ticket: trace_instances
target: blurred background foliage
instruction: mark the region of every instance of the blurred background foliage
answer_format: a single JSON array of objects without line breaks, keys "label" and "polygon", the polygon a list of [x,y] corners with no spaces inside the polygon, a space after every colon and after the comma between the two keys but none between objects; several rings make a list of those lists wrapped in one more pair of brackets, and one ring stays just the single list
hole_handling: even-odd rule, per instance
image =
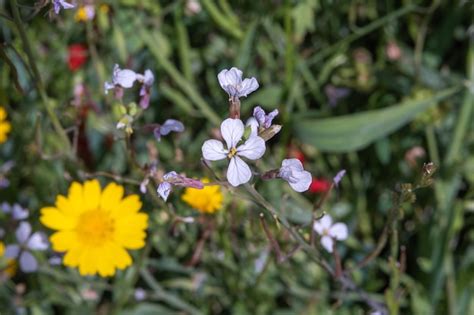
[{"label": "blurred background foliage", "polygon": [[[212,176],[200,163],[201,145],[227,115],[227,98],[215,77],[221,69],[235,66],[258,79],[261,88],[242,101],[243,118],[250,116],[254,105],[280,110],[281,133],[271,141],[260,170],[277,167],[284,156],[304,156],[305,166],[318,179],[331,179],[339,169],[347,169],[347,175],[317,213],[326,212],[349,225],[350,239],[339,246],[342,263],[358,287],[374,301],[384,302],[392,314],[474,314],[474,188],[474,135],[473,130],[474,56],[473,1],[314,0],[288,1],[159,1],[147,0],[77,1],[77,5],[91,5],[95,11],[94,18],[81,18],[76,8],[53,15],[49,1],[20,1],[19,9],[39,74],[33,73],[12,15],[12,1],[0,0],[1,16],[0,104],[6,107],[13,128],[8,142],[0,146],[0,160],[16,162],[8,176],[10,187],[0,190],[0,201],[19,202],[37,216],[39,207],[52,203],[57,194],[65,194],[70,182],[96,176],[104,182],[114,179],[125,184],[129,192],[137,192],[144,171],[129,162],[121,131],[114,128],[122,113],[112,95],[104,95],[103,83],[110,78],[114,64],[140,72],[150,68],[156,75],[150,106],[134,123],[133,149],[141,166],[159,160],[158,171],[178,170],[197,177]],[[148,246],[134,255],[145,259],[112,279],[80,278],[76,271],[48,265],[45,254],[40,272],[29,276],[19,273],[0,288],[0,312],[8,314],[20,306],[35,314],[248,314],[364,314],[372,310],[358,293],[339,285],[301,249],[283,263],[277,262],[259,220],[259,207],[237,192],[225,191],[225,207],[214,216],[200,216],[174,194],[166,206],[149,194],[141,196],[146,211],[151,215]],[[299,224],[301,234],[308,237],[312,205],[323,195],[312,193],[296,195],[284,183],[256,182],[257,189],[293,224]],[[186,132],[157,141],[143,125],[162,122],[170,117],[183,121]],[[417,183],[422,174],[423,162],[434,162],[438,169],[431,187],[414,192],[401,183]],[[267,224],[285,252],[290,252],[296,242],[270,219]],[[54,110],[74,146],[69,150],[46,114],[45,103]],[[73,44],[84,46],[84,65],[70,65]],[[188,263],[207,230],[211,229],[198,263],[191,267]],[[363,267],[356,266],[383,243],[380,254]],[[196,224],[177,224],[176,216],[196,216]],[[138,286],[147,292],[145,301],[135,301],[134,291]],[[125,91],[125,103],[136,101],[137,89]],[[38,92],[38,74],[45,88],[46,98]],[[91,300],[83,292],[93,289],[99,295]],[[390,219],[392,209],[397,210],[396,219]],[[393,201],[404,194],[410,198]],[[332,263],[332,256],[321,253]]]}]

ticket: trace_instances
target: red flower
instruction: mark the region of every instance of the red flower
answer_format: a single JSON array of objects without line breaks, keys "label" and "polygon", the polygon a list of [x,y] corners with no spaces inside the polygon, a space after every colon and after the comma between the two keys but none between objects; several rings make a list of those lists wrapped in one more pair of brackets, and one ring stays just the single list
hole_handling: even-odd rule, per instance
[{"label": "red flower", "polygon": [[331,182],[324,179],[321,179],[313,178],[312,182],[310,186],[309,191],[312,193],[322,193],[327,192],[330,188],[332,184]]},{"label": "red flower", "polygon": [[85,45],[81,44],[73,44],[68,47],[68,64],[69,68],[71,71],[75,71],[82,67],[83,64],[87,61],[88,55],[87,48]]}]

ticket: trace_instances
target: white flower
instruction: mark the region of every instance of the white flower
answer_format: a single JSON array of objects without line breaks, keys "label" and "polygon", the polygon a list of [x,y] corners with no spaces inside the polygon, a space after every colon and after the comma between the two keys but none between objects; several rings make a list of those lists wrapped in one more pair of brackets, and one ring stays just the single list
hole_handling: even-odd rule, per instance
[{"label": "white flower", "polygon": [[314,222],[313,227],[316,233],[322,236],[321,241],[322,246],[329,252],[331,253],[333,252],[334,240],[343,240],[347,239],[348,235],[348,229],[345,223],[338,223],[332,224],[332,220],[331,216],[326,214],[319,220]]},{"label": "white flower", "polygon": [[203,157],[207,160],[214,161],[229,158],[230,160],[227,172],[227,178],[230,184],[235,187],[248,182],[250,180],[252,173],[249,167],[240,157],[244,157],[251,160],[256,160],[263,156],[265,149],[265,142],[260,136],[252,136],[244,143],[238,146],[237,145],[241,140],[244,133],[244,123],[239,119],[228,118],[221,123],[221,133],[227,145],[227,150],[223,143],[217,140],[209,140],[205,141],[202,147]]},{"label": "white flower", "polygon": [[292,189],[298,192],[303,192],[309,189],[312,181],[312,176],[310,172],[304,170],[302,163],[298,159],[292,158],[294,159],[286,159],[282,161],[282,166],[279,171],[278,177],[282,178],[288,182]]},{"label": "white flower", "polygon": [[107,94],[109,90],[115,88],[115,86],[119,86],[123,88],[131,88],[136,80],[137,80],[139,75],[133,71],[129,69],[120,69],[120,67],[116,64],[115,64],[112,77],[112,82],[105,82],[104,87],[106,95]]},{"label": "white flower", "polygon": [[63,9],[70,9],[75,8],[75,5],[69,3],[63,0],[53,0],[53,2],[54,10],[55,14],[59,14],[60,10]]},{"label": "white flower", "polygon": [[227,92],[230,97],[236,97],[238,98],[244,96],[246,97],[249,94],[258,89],[259,85],[257,81],[254,77],[250,78],[246,78],[242,81],[243,72],[234,67],[229,70],[225,69],[221,71],[218,75],[218,79],[219,83],[223,89]]}]

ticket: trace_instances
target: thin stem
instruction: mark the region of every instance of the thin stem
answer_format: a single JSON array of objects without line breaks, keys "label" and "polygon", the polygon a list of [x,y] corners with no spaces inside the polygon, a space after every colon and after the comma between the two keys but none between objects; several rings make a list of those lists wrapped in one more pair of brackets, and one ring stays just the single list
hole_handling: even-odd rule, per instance
[{"label": "thin stem", "polygon": [[55,130],[60,137],[65,147],[65,150],[70,157],[71,155],[71,145],[69,139],[58,118],[54,111],[51,103],[48,97],[39,71],[35,61],[35,57],[25,30],[23,24],[19,10],[17,0],[10,0],[11,9],[13,14],[14,22],[19,32],[22,43],[26,54],[28,58],[28,62],[33,74],[36,88],[39,93],[48,115],[52,123]]}]

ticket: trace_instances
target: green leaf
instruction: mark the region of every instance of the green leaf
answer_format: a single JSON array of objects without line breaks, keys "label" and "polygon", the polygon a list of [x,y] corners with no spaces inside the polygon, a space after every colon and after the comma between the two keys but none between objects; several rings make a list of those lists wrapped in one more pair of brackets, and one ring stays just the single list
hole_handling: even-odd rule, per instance
[{"label": "green leaf", "polygon": [[459,87],[447,89],[435,94],[431,97],[420,100],[410,100],[387,108],[349,115],[332,118],[312,119],[304,118],[301,116],[295,118],[293,125],[294,131],[301,141],[312,145],[322,151],[335,152],[348,152],[363,149],[375,141],[394,132],[415,118],[415,116],[444,99],[460,91]]}]

